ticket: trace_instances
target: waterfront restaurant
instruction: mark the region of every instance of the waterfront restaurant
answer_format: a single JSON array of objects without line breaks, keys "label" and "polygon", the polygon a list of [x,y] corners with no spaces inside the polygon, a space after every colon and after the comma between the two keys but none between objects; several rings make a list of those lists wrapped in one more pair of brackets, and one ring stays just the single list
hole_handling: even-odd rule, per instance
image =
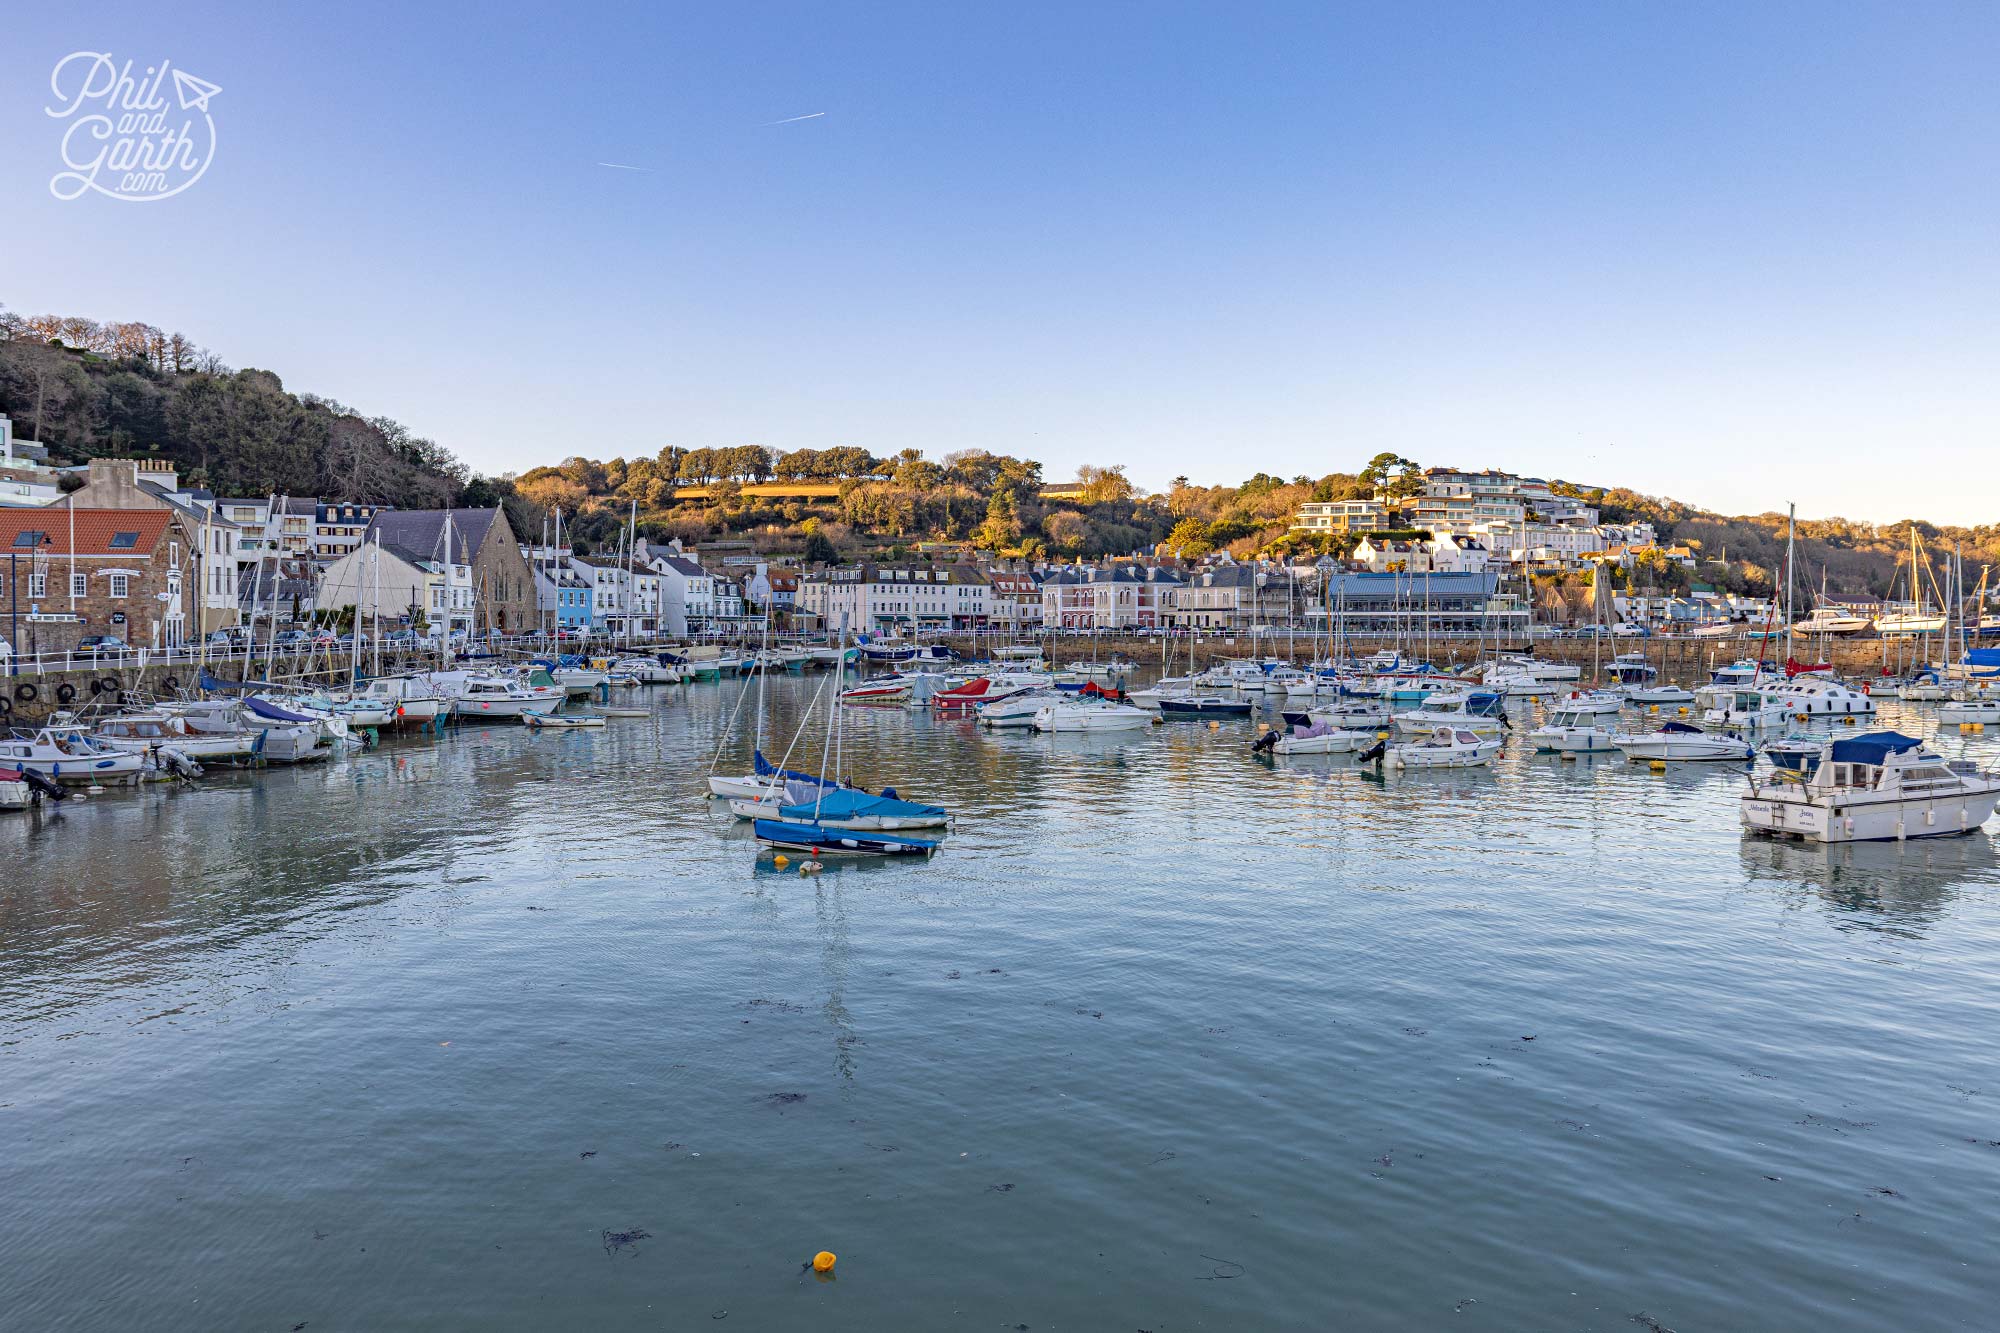
[{"label": "waterfront restaurant", "polygon": [[1307,623],[1318,629],[1336,628],[1350,635],[1390,637],[1429,634],[1497,637],[1504,640],[1525,638],[1529,623],[1529,608],[1518,595],[1501,593],[1496,571],[1444,573],[1330,573],[1315,602],[1304,609]]}]

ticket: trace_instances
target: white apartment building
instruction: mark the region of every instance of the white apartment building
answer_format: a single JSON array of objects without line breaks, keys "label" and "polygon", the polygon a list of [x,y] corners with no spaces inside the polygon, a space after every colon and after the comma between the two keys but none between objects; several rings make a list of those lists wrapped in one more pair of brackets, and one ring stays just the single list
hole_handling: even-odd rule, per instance
[{"label": "white apartment building", "polygon": [[1186,585],[1184,580],[1173,572],[1156,567],[1124,564],[1109,567],[1073,566],[1050,571],[1042,580],[1043,624],[1053,628],[1112,628],[1149,627],[1168,624],[1176,593]]},{"label": "white apartment building", "polygon": [[798,609],[820,617],[823,623],[836,629],[843,623],[853,631],[887,632],[913,629],[969,629],[991,624],[993,610],[988,576],[969,566],[885,565],[866,563],[802,576],[797,597]]}]

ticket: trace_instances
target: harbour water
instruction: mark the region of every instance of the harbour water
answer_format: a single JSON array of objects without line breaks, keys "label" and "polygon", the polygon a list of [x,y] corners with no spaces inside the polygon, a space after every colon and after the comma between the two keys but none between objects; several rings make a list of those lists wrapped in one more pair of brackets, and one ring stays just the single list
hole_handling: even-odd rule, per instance
[{"label": "harbour water", "polygon": [[[497,723],[306,767],[150,787],[0,820],[0,1327],[27,1329],[807,1328],[836,1330],[1843,1329],[1992,1328],[1999,1289],[1989,1245],[2000,1224],[2000,864],[1988,837],[1828,850],[1741,837],[1739,766],[1645,767],[1525,755],[1518,724],[1497,769],[1376,775],[1344,757],[1253,761],[1244,724],[1174,724],[1100,737],[994,733],[897,709],[848,711],[848,770],[959,815],[933,861],[781,870],[701,791],[737,687],[658,689],[656,717],[552,736]],[[771,682],[778,750],[818,678]],[[2000,762],[1994,742],[1949,735],[1948,752]],[[830,1280],[800,1270],[818,1249],[840,1255]],[[1882,723],[1925,730],[1891,703]]]}]

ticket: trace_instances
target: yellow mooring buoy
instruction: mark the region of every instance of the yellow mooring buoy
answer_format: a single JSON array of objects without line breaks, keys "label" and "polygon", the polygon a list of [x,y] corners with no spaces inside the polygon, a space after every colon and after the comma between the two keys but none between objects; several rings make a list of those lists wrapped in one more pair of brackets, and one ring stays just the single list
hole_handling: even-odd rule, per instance
[{"label": "yellow mooring buoy", "polygon": [[837,1259],[836,1255],[829,1251],[820,1251],[814,1257],[812,1261],[813,1270],[818,1273],[830,1272],[835,1266]]},{"label": "yellow mooring buoy", "polygon": [[789,864],[789,859],[781,853],[774,856],[774,865],[781,869]]}]

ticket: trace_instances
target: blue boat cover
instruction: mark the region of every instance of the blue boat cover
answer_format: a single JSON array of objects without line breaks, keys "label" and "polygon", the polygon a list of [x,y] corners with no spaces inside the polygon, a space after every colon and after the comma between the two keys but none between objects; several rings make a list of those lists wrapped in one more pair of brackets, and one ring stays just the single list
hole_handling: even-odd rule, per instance
[{"label": "blue boat cover", "polygon": [[754,771],[757,776],[767,778],[780,775],[790,781],[804,782],[816,787],[823,785],[833,789],[839,785],[836,781],[829,779],[824,781],[816,775],[778,768],[770,763],[760,750],[753,751]]},{"label": "blue boat cover", "polygon": [[758,840],[796,846],[820,847],[829,850],[863,850],[884,853],[914,853],[934,851],[940,845],[936,840],[916,838],[889,833],[830,828],[812,824],[759,819],[754,821],[754,833]]},{"label": "blue boat cover", "polygon": [[1881,765],[1888,755],[1899,753],[1920,746],[1921,741],[1893,732],[1881,732],[1833,741],[1831,757],[1834,762],[1857,763]]},{"label": "blue boat cover", "polygon": [[1700,728],[1696,726],[1676,721],[1671,721],[1664,724],[1660,730],[1669,733],[1690,733],[1699,734]]},{"label": "blue boat cover", "polygon": [[291,723],[310,723],[319,720],[307,715],[294,713],[256,697],[251,697],[244,700],[244,705],[255,715],[270,720]]},{"label": "blue boat cover", "polygon": [[918,817],[943,818],[946,813],[942,808],[906,801],[889,796],[873,796],[861,791],[840,789],[827,791],[816,800],[781,807],[780,819],[804,823],[830,819],[838,821],[871,816],[910,818]]}]

